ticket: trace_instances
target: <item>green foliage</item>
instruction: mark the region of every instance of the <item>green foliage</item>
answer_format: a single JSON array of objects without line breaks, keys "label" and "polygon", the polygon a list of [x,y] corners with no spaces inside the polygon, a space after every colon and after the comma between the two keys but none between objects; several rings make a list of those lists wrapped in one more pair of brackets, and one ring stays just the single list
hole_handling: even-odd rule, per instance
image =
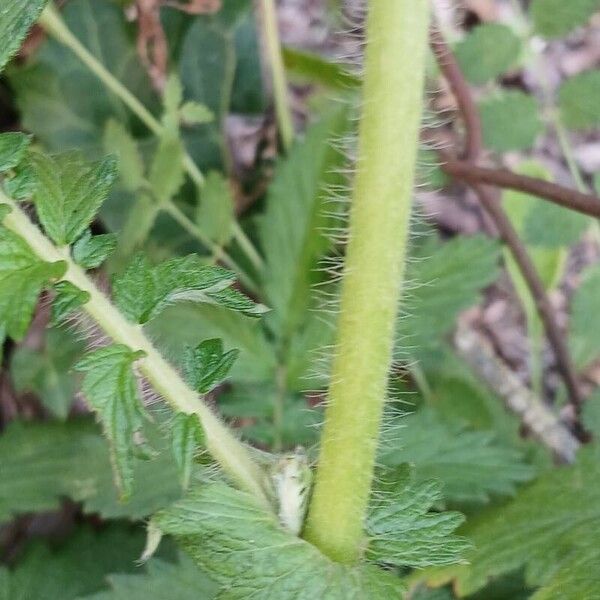
[{"label": "green foliage", "polygon": [[198,569],[189,557],[181,555],[176,565],[155,558],[147,563],[143,573],[109,575],[108,580],[111,590],[97,593],[92,596],[86,596],[84,600],[150,600],[210,600],[214,598],[217,590],[215,584],[202,573]]},{"label": "green foliage", "polygon": [[381,446],[381,462],[391,466],[397,466],[407,462],[415,466],[417,481],[435,480],[441,483],[444,500],[451,502],[483,503],[489,501],[491,495],[515,495],[517,484],[530,480],[535,472],[532,467],[524,463],[522,453],[504,444],[498,443],[493,432],[469,430],[462,426],[446,422],[432,410],[424,408],[412,415],[398,418],[393,427],[387,426]]},{"label": "green foliage", "polygon": [[582,421],[585,428],[593,435],[596,442],[600,441],[600,394],[597,390],[590,398],[586,399],[582,409]]},{"label": "green foliage", "polygon": [[3,0],[2,10],[0,14],[0,72],[3,70],[7,62],[18,50],[23,40],[31,27],[35,22],[46,4],[46,0],[33,0],[25,2],[21,0]]},{"label": "green foliage", "polygon": [[558,100],[562,118],[567,126],[576,129],[590,129],[596,127],[600,124],[600,108],[596,100],[600,94],[600,72],[596,70],[589,70],[581,73],[565,81],[560,87]]},{"label": "green foliage", "polygon": [[134,434],[139,433],[142,427],[143,409],[140,401],[137,382],[132,369],[134,362],[144,355],[140,352],[135,352],[123,345],[114,344],[89,353],[77,363],[75,369],[85,373],[81,390],[89,403],[96,412],[103,426],[103,430],[111,445],[111,459],[114,465],[116,484],[125,500],[131,495],[133,482],[133,461],[135,454]]},{"label": "green foliage", "polygon": [[30,323],[40,292],[50,281],[61,278],[67,265],[63,262],[49,263],[39,260],[29,246],[23,239],[0,224],[0,323],[4,328],[7,334],[14,339],[19,340],[23,337]]},{"label": "green foliage", "polygon": [[535,98],[517,90],[503,92],[482,101],[479,106],[482,123],[484,144],[490,149],[500,152],[504,152],[531,148],[542,131],[542,123],[539,117],[539,109]]},{"label": "green foliage", "polygon": [[143,546],[143,533],[140,529],[134,530],[128,527],[111,525],[98,532],[94,532],[88,527],[79,529],[76,533],[64,542],[51,548],[42,542],[30,544],[17,567],[11,571],[4,567],[0,568],[0,600],[76,600],[103,589],[105,576],[110,573],[134,571],[134,563]]},{"label": "green foliage", "polygon": [[570,0],[567,3],[562,0],[533,0],[531,4],[530,11],[534,24],[535,31],[541,35],[548,38],[555,38],[564,36],[577,27],[584,25],[594,12],[600,9],[600,4],[599,0]]},{"label": "green foliage", "polygon": [[521,52],[521,41],[508,26],[497,23],[488,23],[478,26],[469,32],[465,38],[456,46],[455,53],[460,66],[465,76],[471,83],[481,85],[499,76],[514,66]]},{"label": "green foliage", "polygon": [[204,443],[204,431],[197,415],[191,414],[178,413],[174,418],[170,426],[171,446],[180,475],[181,482],[184,489],[189,488],[192,473],[192,469],[194,458],[199,449]]},{"label": "green foliage", "polygon": [[121,182],[124,188],[130,192],[134,192],[141,188],[145,180],[145,166],[137,144],[135,140],[123,124],[116,120],[111,118],[106,123],[103,140],[103,146],[108,153],[116,155],[118,159],[117,163]]},{"label": "green foliage", "polygon": [[344,161],[342,153],[333,147],[334,142],[348,130],[347,112],[338,110],[310,128],[304,140],[296,143],[288,156],[278,166],[275,177],[269,189],[266,209],[260,220],[260,241],[265,256],[266,268],[263,274],[263,285],[269,304],[273,309],[272,317],[282,337],[288,336],[298,328],[310,303],[311,286],[322,279],[322,275],[316,272],[317,262],[331,245],[325,230],[341,225],[339,217],[329,215],[341,209],[330,199],[331,187],[339,186],[343,180],[338,172]]},{"label": "green foliage", "polygon": [[264,306],[255,303],[242,294],[231,288],[236,279],[235,274],[219,267],[203,265],[198,257],[194,255],[169,260],[153,267],[142,254],[138,254],[126,270],[113,280],[113,292],[116,305],[133,323],[145,323],[158,315],[170,304],[175,302],[188,301],[219,305],[242,313],[249,316],[259,316],[266,311]]},{"label": "green foliage", "polygon": [[59,246],[67,245],[76,241],[91,223],[100,207],[105,200],[116,176],[116,161],[111,157],[93,164],[86,164],[79,155],[71,154],[61,155],[53,158],[42,154],[34,154],[33,164],[38,184],[34,197],[38,216],[48,236]]},{"label": "green foliage", "polygon": [[192,388],[203,394],[208,393],[226,378],[239,354],[239,350],[232,350],[224,352],[222,339],[217,338],[203,341],[194,349],[189,348],[186,354],[184,366],[186,377]]},{"label": "green foliage", "polygon": [[134,460],[135,490],[127,503],[120,502],[114,485],[109,450],[98,428],[88,420],[79,419],[65,422],[12,423],[0,438],[0,459],[2,463],[3,483],[0,493],[0,521],[6,521],[16,514],[54,510],[58,508],[65,497],[77,502],[82,502],[85,513],[97,513],[105,519],[118,518],[143,519],[179,498],[181,493],[176,466],[156,433],[149,439],[160,452],[150,460]]},{"label": "green foliage", "polygon": [[113,252],[117,245],[117,237],[113,234],[105,234],[92,236],[91,231],[86,230],[78,240],[73,244],[72,253],[73,260],[79,265],[85,269],[92,269],[100,267],[104,262]]},{"label": "green foliage", "polygon": [[582,275],[582,281],[575,293],[572,301],[570,325],[569,343],[572,354],[577,365],[582,368],[588,365],[600,356],[600,324],[598,320],[590,317],[596,313],[600,291],[600,268],[591,265]]},{"label": "green foliage", "polygon": [[438,341],[452,326],[458,313],[476,303],[481,289],[494,282],[498,275],[499,249],[496,243],[482,236],[458,237],[443,244],[432,236],[413,252],[412,259],[407,266],[408,289],[402,301],[403,312],[397,325],[397,346],[405,355],[407,351],[416,354]]},{"label": "green foliage", "polygon": [[207,174],[205,184],[202,189],[200,201],[197,208],[195,218],[196,222],[205,235],[214,242],[220,245],[224,245],[228,243],[232,235],[232,227],[235,219],[234,206],[234,201],[228,180],[216,171],[212,171]]},{"label": "green foliage", "polygon": [[38,395],[44,407],[59,419],[65,419],[69,412],[77,387],[77,380],[70,371],[83,349],[83,344],[76,342],[64,330],[57,328],[50,328],[46,333],[43,348],[39,350],[35,350],[23,345],[17,348],[12,355],[10,365],[10,371],[13,384],[17,392],[32,392]]},{"label": "green foliage", "polygon": [[366,528],[369,538],[368,546],[366,555],[369,559],[386,565],[422,567],[457,563],[470,547],[469,541],[452,534],[464,520],[463,514],[455,512],[429,512],[433,505],[441,499],[442,495],[438,483],[430,481],[421,483],[412,482],[408,469],[403,467],[382,474],[381,490],[376,488],[367,519]]},{"label": "green foliage", "polygon": [[371,566],[348,567],[332,562],[321,554],[315,547],[283,530],[274,516],[257,505],[251,496],[220,483],[215,483],[193,489],[187,497],[154,517],[153,521],[164,533],[173,535],[192,556],[197,565],[222,587],[216,597],[220,600],[244,600],[254,595],[261,596],[268,590],[269,596],[278,600],[327,598],[331,600],[369,597],[373,600],[385,600],[399,596],[401,588],[399,579]]},{"label": "green foliage", "polygon": [[52,325],[57,325],[63,321],[75,311],[76,311],[89,301],[90,297],[89,293],[81,290],[68,281],[61,281],[54,285],[53,288],[55,295],[52,306],[51,321]]},{"label": "green foliage", "polygon": [[581,450],[575,465],[552,470],[543,475],[513,501],[500,509],[482,514],[461,530],[475,544],[475,550],[467,557],[470,565],[458,569],[457,588],[461,596],[469,594],[483,587],[488,579],[525,567],[526,580],[530,586],[543,586],[533,597],[537,600],[555,598],[554,592],[560,590],[560,597],[569,600],[589,598],[588,591],[597,589],[600,563],[597,540],[600,535],[598,507],[600,502],[599,467],[597,456],[592,449]]},{"label": "green foliage", "polygon": [[16,167],[22,162],[24,158],[30,143],[30,137],[24,134],[16,132],[4,133],[0,135],[0,174]]}]

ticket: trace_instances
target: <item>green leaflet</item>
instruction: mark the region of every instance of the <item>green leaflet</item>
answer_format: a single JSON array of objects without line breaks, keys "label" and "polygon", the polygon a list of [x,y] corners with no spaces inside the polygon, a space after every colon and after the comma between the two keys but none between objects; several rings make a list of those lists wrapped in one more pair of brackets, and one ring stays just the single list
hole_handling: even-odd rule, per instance
[{"label": "green leaflet", "polygon": [[80,238],[73,244],[72,251],[73,260],[79,265],[85,269],[92,269],[100,267],[104,262],[114,251],[117,245],[117,236],[114,234],[105,234],[93,236],[90,230],[86,230]]},{"label": "green leaflet", "polygon": [[567,126],[576,129],[591,129],[600,125],[600,107],[597,100],[600,94],[600,72],[596,69],[583,72],[565,81],[559,89],[559,105],[562,118]]},{"label": "green leaflet", "polygon": [[132,322],[144,323],[154,318],[170,304],[183,301],[199,302],[219,305],[242,313],[249,316],[260,316],[266,309],[230,287],[235,282],[235,274],[219,267],[203,265],[198,257],[194,255],[168,260],[152,268],[143,255],[137,255],[124,273],[114,279],[113,286],[113,293],[116,305]]},{"label": "green leaflet", "polygon": [[488,579],[525,567],[526,582],[532,586],[543,586],[533,598],[546,600],[557,598],[551,591],[561,589],[561,598],[572,600],[594,597],[586,595],[585,590],[598,589],[600,568],[600,554],[597,542],[600,537],[600,467],[594,447],[581,449],[576,464],[548,471],[510,503],[494,510],[490,509],[467,524],[461,532],[474,542],[475,550],[467,556],[470,565],[449,571],[457,577],[457,590],[461,596],[470,594],[483,587]]},{"label": "green leaflet", "polygon": [[[13,384],[17,392],[33,392],[38,395],[45,408],[54,416],[59,419],[66,419],[68,415],[76,392],[78,388],[76,379],[72,371],[72,367],[83,351],[84,345],[74,340],[73,336],[59,328],[51,328],[46,331],[43,347],[38,350],[34,350],[24,345],[17,347],[11,356],[10,367],[10,372]],[[7,457],[2,457],[1,461],[5,466]]]},{"label": "green leaflet", "polygon": [[235,219],[234,202],[229,182],[224,176],[214,170],[207,174],[205,184],[202,189],[200,198],[195,217],[196,223],[207,237],[219,245],[224,245],[228,243],[232,234],[232,227]]},{"label": "green leaflet", "polygon": [[103,526],[99,532],[92,531],[91,527],[81,528],[66,540],[51,547],[40,541],[30,544],[16,567],[12,571],[5,567],[0,567],[0,600],[77,600],[88,594],[92,594],[103,589],[106,575],[117,572],[132,572],[135,568],[135,562],[143,546],[143,533],[126,526],[112,524]]},{"label": "green leaflet", "polygon": [[591,315],[596,315],[600,296],[600,268],[596,265],[592,265],[582,273],[582,282],[575,292],[572,302],[569,329],[569,345],[576,364],[582,369],[600,356],[600,320],[596,318],[590,318]]},{"label": "green leaflet", "polygon": [[193,101],[187,101],[179,108],[179,116],[185,125],[198,125],[212,122],[214,119],[214,114],[203,104]]},{"label": "green leaflet", "polygon": [[465,38],[456,47],[455,51],[456,57],[466,77],[471,83],[480,85],[503,74],[517,63],[521,50],[521,40],[508,26],[497,23],[487,23],[476,27],[469,32]]},{"label": "green leaflet", "polygon": [[120,502],[114,485],[109,450],[99,428],[89,420],[76,419],[65,422],[12,423],[0,438],[0,461],[2,465],[2,486],[0,490],[0,521],[5,522],[17,514],[54,510],[60,507],[63,497],[82,503],[85,514],[98,514],[105,519],[142,519],[167,506],[181,496],[181,487],[178,480],[177,469],[170,452],[159,435],[153,430],[148,431],[150,442],[160,452],[150,460],[134,460],[135,490],[127,503]]},{"label": "green leaflet", "polygon": [[19,165],[24,159],[31,140],[30,137],[22,133],[14,132],[0,134],[0,173],[13,169]]},{"label": "green leaflet", "polygon": [[536,32],[548,38],[554,38],[563,36],[567,34],[576,27],[584,25],[595,11],[600,10],[600,0],[570,0],[566,2],[563,0],[533,0],[530,7],[530,11]]},{"label": "green leaflet", "polygon": [[483,131],[484,144],[490,149],[500,153],[515,150],[523,150],[531,148],[543,130],[543,124],[540,118],[538,104],[535,98],[519,90],[507,90],[482,100],[479,105]]},{"label": "green leaflet", "polygon": [[34,195],[34,200],[39,218],[48,236],[59,246],[71,244],[81,236],[92,221],[100,207],[105,200],[116,177],[116,161],[112,156],[95,163],[85,164],[77,154],[69,154],[61,155],[54,158],[36,153],[33,158],[33,166],[39,184]]},{"label": "green leaflet", "polygon": [[154,156],[153,161],[150,167],[149,178],[149,183],[153,194],[159,203],[165,202],[171,200],[179,190],[185,181],[185,173],[183,164],[184,152],[183,144],[176,130],[174,133],[168,132],[161,136],[158,148]]},{"label": "green leaflet", "polygon": [[5,328],[7,335],[17,340],[21,339],[29,326],[40,292],[51,280],[58,279],[64,274],[66,267],[65,262],[47,263],[42,261],[37,258],[25,241],[11,231],[0,225],[0,324]]},{"label": "green leaflet", "polygon": [[312,285],[323,279],[323,274],[316,271],[318,261],[332,244],[325,229],[340,226],[340,217],[331,213],[341,213],[340,205],[331,199],[332,190],[328,188],[342,185],[343,178],[339,172],[345,160],[342,152],[334,147],[334,143],[348,130],[348,116],[346,110],[338,110],[328,115],[308,130],[303,141],[296,142],[288,156],[279,163],[275,177],[269,189],[265,214],[260,218],[259,235],[267,266],[264,271],[263,284],[269,304],[273,309],[272,317],[283,339],[296,332],[305,317],[312,295]]},{"label": "green leaflet", "polygon": [[184,370],[186,377],[192,388],[205,395],[224,380],[233,365],[239,354],[238,350],[223,351],[223,341],[218,338],[203,341],[194,349],[189,348],[185,355]]},{"label": "green leaflet", "polygon": [[389,600],[402,597],[400,579],[369,565],[350,567],[335,563],[323,556],[315,547],[283,530],[273,515],[257,505],[251,496],[216,482],[192,490],[185,499],[156,515],[153,521],[163,533],[174,535],[204,572],[222,586],[216,598],[220,600],[247,600],[254,597],[269,600],[313,600],[323,598],[330,600]]},{"label": "green leaflet", "polygon": [[126,346],[119,344],[114,344],[89,353],[75,365],[76,370],[86,373],[81,387],[83,393],[98,415],[111,446],[111,453],[116,483],[123,498],[127,498],[131,495],[133,482],[133,461],[135,454],[134,434],[140,431],[142,427],[143,409],[139,397],[137,381],[132,369],[133,363],[144,355],[140,352],[135,352]]},{"label": "green leaflet", "polygon": [[488,502],[491,495],[514,495],[518,484],[530,480],[536,472],[531,466],[524,463],[522,453],[496,441],[492,431],[474,431],[444,421],[431,409],[423,408],[415,414],[397,418],[394,427],[387,428],[381,443],[381,463],[393,466],[408,462],[415,467],[417,481],[435,480],[440,482],[444,500],[452,502]]},{"label": "green leaflet", "polygon": [[0,72],[3,70],[8,61],[18,50],[23,40],[31,27],[35,22],[43,9],[47,0],[28,0],[24,3],[23,0],[3,0],[0,15]]},{"label": "green leaflet", "polygon": [[81,290],[68,281],[61,281],[54,285],[55,296],[52,305],[51,324],[55,325],[60,323],[71,314],[89,301],[90,297],[89,293]]},{"label": "green leaflet", "polygon": [[407,350],[413,355],[436,343],[452,326],[459,312],[476,303],[479,298],[479,291],[494,281],[498,276],[499,248],[498,244],[482,236],[456,237],[443,245],[434,237],[429,238],[412,256],[416,259],[407,264],[407,280],[409,284],[402,300],[402,312],[397,325],[397,349],[406,356]]},{"label": "green leaflet", "polygon": [[190,483],[194,458],[200,447],[203,446],[205,437],[201,422],[196,414],[177,413],[170,425],[171,446],[179,472],[183,488],[187,489]]},{"label": "green leaflet", "polygon": [[145,166],[136,141],[122,123],[112,118],[106,123],[104,132],[103,143],[104,149],[110,154],[115,154],[118,158],[118,164],[120,180],[126,190],[132,192],[136,192],[143,184],[145,180]]},{"label": "green leaflet", "polygon": [[217,586],[195,566],[191,558],[182,554],[179,558],[177,564],[173,564],[157,559],[150,560],[145,566],[144,573],[109,575],[108,580],[111,590],[97,593],[92,596],[86,596],[83,600],[210,600],[215,597]]},{"label": "green leaflet", "polygon": [[34,169],[28,156],[26,156],[22,162],[16,167],[10,177],[4,179],[4,188],[7,194],[15,200],[29,200],[35,191],[37,184]]},{"label": "green leaflet", "polygon": [[431,508],[442,498],[440,486],[435,482],[415,483],[409,471],[404,464],[401,468],[379,473],[379,488],[375,488],[366,523],[366,528],[369,539],[366,556],[372,561],[403,567],[407,566],[420,568],[433,565],[457,564],[472,545],[465,539],[452,534],[463,521],[465,516],[457,512],[430,512]]}]

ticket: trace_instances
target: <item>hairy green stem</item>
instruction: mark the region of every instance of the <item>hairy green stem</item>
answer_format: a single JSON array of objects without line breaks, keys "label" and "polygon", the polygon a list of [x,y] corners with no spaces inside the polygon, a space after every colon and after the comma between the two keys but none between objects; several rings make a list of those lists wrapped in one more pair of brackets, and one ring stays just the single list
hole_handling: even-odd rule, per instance
[{"label": "hairy green stem", "polygon": [[278,124],[283,147],[287,152],[292,144],[294,136],[293,120],[290,108],[287,82],[279,35],[276,10],[274,0],[261,0],[263,26],[265,38],[266,52],[269,60],[273,84],[273,93]]},{"label": "hairy green stem", "polygon": [[362,114],[360,123],[357,169],[350,221],[350,233],[341,294],[341,311],[318,468],[305,533],[306,538],[334,560],[351,564],[358,560],[364,547],[364,521],[370,495],[375,459],[392,353],[394,331],[403,276],[422,104],[429,17],[429,0],[370,0],[369,5]]},{"label": "hairy green stem", "polygon": [[[51,36],[71,50],[102,83],[113,93],[155,134],[159,136],[163,133],[163,126],[141,102],[91,53],[87,49],[69,29],[54,6],[49,4],[40,17],[39,23]],[[235,238],[251,263],[257,270],[261,270],[264,266],[263,260],[236,220],[233,225]],[[205,178],[189,154],[185,152],[183,164],[189,176],[200,190],[204,186]],[[224,263],[238,274],[242,272],[235,262],[225,254],[220,254]],[[203,242],[213,253],[220,248],[209,240]]]},{"label": "hairy green stem", "polygon": [[80,289],[89,293],[90,299],[83,309],[114,342],[124,344],[135,350],[142,350],[146,355],[138,361],[139,369],[158,393],[174,410],[199,416],[206,435],[207,448],[224,470],[239,487],[252,493],[267,507],[268,501],[263,486],[263,472],[252,458],[248,450],[202,400],[197,393],[188,386],[174,367],[166,361],[145,335],[142,328],[127,321],[82,269],[50,242],[19,207],[0,190],[0,203],[9,205],[13,211],[5,217],[3,224],[26,241],[34,252],[46,262],[67,261],[68,268],[64,278]]}]

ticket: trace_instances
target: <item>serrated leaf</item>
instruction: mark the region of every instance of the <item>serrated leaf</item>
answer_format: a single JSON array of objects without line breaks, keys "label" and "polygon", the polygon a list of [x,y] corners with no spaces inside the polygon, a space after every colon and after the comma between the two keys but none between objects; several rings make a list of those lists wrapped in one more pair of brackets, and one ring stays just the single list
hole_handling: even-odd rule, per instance
[{"label": "serrated leaf", "polygon": [[123,525],[109,524],[96,531],[89,526],[78,529],[75,534],[50,548],[46,542],[36,541],[29,544],[15,568],[9,571],[6,567],[0,568],[0,600],[78,600],[88,594],[92,594],[104,588],[105,578],[108,574],[117,572],[126,573],[135,570],[135,562],[143,545],[143,534]]},{"label": "serrated leaf", "polygon": [[153,521],[164,533],[173,535],[199,566],[222,587],[215,598],[219,600],[246,600],[254,596],[276,598],[280,600],[313,600],[321,597],[330,600],[388,600],[401,597],[401,583],[397,577],[369,565],[352,567],[332,562],[311,545],[282,529],[275,515],[258,506],[254,498],[248,494],[233,489],[220,482],[193,489],[185,499],[156,515]]},{"label": "serrated leaf", "polygon": [[492,431],[475,431],[443,421],[433,410],[424,408],[416,413],[396,420],[393,429],[387,429],[381,444],[381,461],[386,465],[397,466],[403,463],[414,465],[418,481],[434,480],[440,482],[444,498],[451,502],[488,502],[492,495],[514,495],[518,484],[531,480],[535,474],[533,467],[524,463],[522,453],[496,441]]},{"label": "serrated leaf", "polygon": [[[510,503],[494,510],[490,509],[469,523],[461,532],[473,541],[475,549],[468,557],[470,564],[453,571],[457,578],[457,590],[461,596],[473,593],[484,586],[488,579],[525,567],[526,584],[543,587],[533,598],[555,599],[549,591],[560,589],[562,598],[572,600],[591,597],[582,592],[588,589],[597,589],[600,558],[597,541],[600,537],[600,463],[593,448],[581,449],[576,464],[548,471]],[[558,587],[561,580],[570,582],[572,587]]]},{"label": "serrated leaf", "polygon": [[519,38],[508,26],[498,23],[485,23],[474,28],[467,35],[455,48],[456,57],[465,75],[470,82],[477,85],[483,84],[495,78],[504,73],[516,63],[521,51],[521,42]]},{"label": "serrated leaf", "polygon": [[366,555],[370,560],[399,567],[415,567],[419,568],[435,565],[445,565],[458,563],[471,545],[466,539],[452,535],[458,526],[464,522],[464,516],[457,512],[429,512],[433,505],[441,499],[441,490],[436,482],[428,482],[416,483],[411,480],[411,475],[405,467],[380,473],[382,492],[375,491],[366,521],[366,528],[369,539]]},{"label": "serrated leaf", "polygon": [[184,124],[195,125],[208,123],[214,121],[214,115],[211,110],[203,104],[192,101],[188,101],[183,104],[180,109],[180,118],[183,120]]},{"label": "serrated leaf", "polygon": [[56,417],[60,419],[66,419],[78,388],[76,379],[71,371],[72,367],[83,351],[83,345],[75,340],[65,332],[57,328],[47,330],[43,346],[39,351],[23,346],[18,347],[12,355],[10,363],[10,373],[15,390],[20,393],[27,391],[37,394],[45,408]]},{"label": "serrated leaf", "polygon": [[113,292],[116,304],[132,322],[144,323],[154,318],[170,304],[185,301],[215,304],[253,316],[261,315],[266,309],[230,287],[235,282],[235,274],[219,267],[203,265],[195,255],[168,260],[152,268],[143,256],[138,255],[124,273],[113,280]]},{"label": "serrated leaf", "polygon": [[46,4],[47,0],[28,0],[24,3],[23,0],[3,0],[2,8],[0,12],[0,72],[3,70],[8,61],[18,50],[29,29],[33,26],[40,14]]},{"label": "serrated leaf", "polygon": [[59,509],[64,497],[82,503],[85,514],[99,514],[105,519],[142,519],[167,506],[181,496],[181,488],[177,474],[177,469],[169,449],[162,446],[162,436],[148,429],[150,443],[161,452],[150,460],[134,460],[135,491],[127,503],[120,502],[114,485],[109,450],[100,430],[91,421],[78,419],[65,422],[12,423],[0,437],[0,461],[2,465],[2,485],[0,489],[0,521],[4,522],[19,514]]},{"label": "serrated leaf", "polygon": [[333,145],[349,128],[348,113],[344,110],[331,113],[307,131],[305,138],[294,145],[287,158],[278,163],[275,177],[269,189],[266,209],[259,226],[260,241],[265,257],[266,266],[263,276],[263,283],[269,306],[273,308],[272,318],[283,337],[296,333],[305,316],[311,301],[311,287],[325,276],[317,268],[319,260],[331,244],[326,230],[340,225],[340,217],[333,214],[342,212],[341,207],[331,200],[332,188],[342,184],[343,178],[339,171],[345,160],[341,151]]},{"label": "serrated leaf", "polygon": [[196,212],[196,222],[205,235],[219,245],[224,245],[230,240],[232,233],[232,227],[235,218],[234,201],[228,180],[216,171],[212,171],[207,174],[205,184],[202,189],[200,200]]},{"label": "serrated leaf", "polygon": [[565,81],[560,87],[558,99],[561,116],[567,127],[575,129],[588,129],[596,127],[600,124],[600,107],[597,100],[600,95],[600,70],[589,70],[581,73]]},{"label": "serrated leaf", "polygon": [[539,114],[539,107],[534,97],[517,90],[503,92],[480,102],[479,106],[482,125],[484,142],[487,147],[498,152],[505,152],[513,150],[524,150],[532,147],[543,129]]},{"label": "serrated leaf", "polygon": [[600,10],[600,0],[570,0],[566,2],[563,0],[533,0],[530,7],[530,13],[534,23],[535,31],[545,37],[550,38],[560,37],[566,35],[575,28],[584,25],[595,11]]},{"label": "serrated leaf", "polygon": [[600,356],[600,321],[592,316],[597,312],[600,295],[600,267],[591,265],[582,275],[582,282],[576,291],[572,300],[569,333],[569,345],[576,364],[582,369]]},{"label": "serrated leaf", "polygon": [[144,573],[110,575],[107,579],[110,586],[110,591],[105,591],[86,597],[82,600],[211,600],[217,592],[217,586],[204,574],[196,567],[191,558],[182,554],[176,565],[157,559],[153,559],[146,564]]},{"label": "serrated leaf", "polygon": [[[183,101],[183,86],[178,76],[172,73],[168,78],[165,87],[163,97],[163,103],[165,116],[172,119],[177,113]],[[174,123],[176,124],[178,120],[174,119]]]},{"label": "serrated leaf", "polygon": [[194,458],[200,447],[203,446],[205,437],[201,422],[196,414],[192,414],[178,413],[174,418],[171,424],[170,434],[171,436],[171,446],[179,472],[180,478],[184,489],[188,488],[191,480],[192,468]]},{"label": "serrated leaf", "polygon": [[209,392],[226,378],[239,354],[238,350],[223,351],[223,341],[219,338],[204,340],[194,349],[189,348],[186,354],[184,366],[186,377],[192,388],[204,395]]},{"label": "serrated leaf", "polygon": [[184,156],[184,150],[182,142],[177,134],[165,133],[160,139],[159,144],[150,167],[148,179],[151,190],[156,199],[160,203],[165,202],[172,199],[177,193],[185,181],[185,174],[183,162]]},{"label": "serrated leaf", "polygon": [[0,324],[4,326],[8,335],[14,339],[20,340],[25,333],[29,325],[40,293],[49,281],[62,277],[66,269],[66,263],[62,262],[50,263],[44,262],[37,258],[25,241],[11,231],[0,225]]},{"label": "serrated leaf", "polygon": [[126,190],[133,192],[137,191],[143,184],[145,180],[145,169],[143,160],[139,151],[137,143],[123,124],[111,118],[106,124],[103,140],[103,145],[106,151],[117,156],[120,179]]},{"label": "serrated leaf", "polygon": [[89,353],[75,365],[76,370],[85,373],[82,386],[82,392],[92,407],[97,413],[111,446],[111,455],[115,473],[116,483],[124,499],[131,495],[133,483],[133,467],[135,452],[134,434],[140,431],[142,426],[143,410],[139,397],[138,386],[132,367],[134,362],[144,354],[133,351],[125,345],[115,344]]},{"label": "serrated leaf", "polygon": [[11,177],[4,179],[4,187],[8,195],[15,200],[27,200],[31,198],[35,191],[37,185],[37,181],[34,169],[28,156],[14,169]]},{"label": "serrated leaf", "polygon": [[39,184],[36,189],[33,199],[41,222],[48,236],[59,246],[71,244],[80,237],[93,220],[100,207],[105,200],[116,176],[116,163],[114,157],[109,157],[96,163],[86,164],[76,155],[71,154],[61,155],[54,158],[37,153],[33,159],[33,167]]},{"label": "serrated leaf", "polygon": [[61,281],[54,285],[53,288],[55,295],[52,305],[51,316],[51,324],[56,325],[60,323],[72,313],[80,308],[89,301],[90,297],[89,293],[78,288],[70,282],[66,281]]},{"label": "serrated leaf", "polygon": [[482,236],[459,237],[443,244],[433,237],[425,242],[422,247],[412,254],[415,260],[408,263],[407,272],[408,290],[401,301],[402,312],[397,324],[397,346],[405,356],[407,352],[414,354],[433,344],[437,343],[441,336],[451,329],[459,312],[478,302],[480,290],[493,282],[499,276],[499,247],[497,243]]},{"label": "serrated leaf", "polygon": [[30,136],[16,132],[0,133],[0,173],[13,169],[19,165],[24,159],[31,140]]},{"label": "serrated leaf", "polygon": [[78,240],[73,244],[72,251],[73,260],[79,265],[85,269],[92,269],[100,267],[104,262],[114,251],[117,245],[117,236],[114,234],[104,234],[93,236],[90,230],[86,230]]}]

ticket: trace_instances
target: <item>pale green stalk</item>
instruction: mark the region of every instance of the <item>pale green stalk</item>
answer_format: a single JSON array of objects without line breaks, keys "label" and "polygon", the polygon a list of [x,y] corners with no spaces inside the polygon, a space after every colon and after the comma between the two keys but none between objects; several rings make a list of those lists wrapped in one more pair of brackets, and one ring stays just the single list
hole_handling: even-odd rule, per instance
[{"label": "pale green stalk", "polygon": [[[68,28],[53,5],[49,4],[40,17],[39,23],[51,36],[71,50],[102,83],[113,93],[155,134],[159,136],[163,133],[163,126],[130,91],[97,60]],[[262,259],[236,220],[233,225],[235,238],[242,250],[255,268],[261,270],[264,265]],[[189,154],[185,152],[183,164],[188,174],[200,190],[204,186],[205,178]],[[242,271],[230,256],[220,251],[220,256],[225,264],[241,276]],[[204,237],[203,243],[213,252],[220,250],[218,246]]]},{"label": "pale green stalk", "polygon": [[377,446],[392,354],[394,331],[403,277],[422,106],[429,17],[429,0],[370,0],[369,5],[362,114],[360,123],[357,169],[350,221],[350,233],[341,294],[341,310],[319,461],[305,534],[306,538],[333,559],[345,563],[355,563],[364,547],[364,521],[370,495]]},{"label": "pale green stalk", "polygon": [[294,136],[293,120],[290,107],[288,90],[284,64],[281,49],[275,4],[274,0],[261,0],[262,14],[266,51],[269,60],[273,84],[273,92],[276,114],[283,147],[287,152],[292,144]]},{"label": "pale green stalk", "polygon": [[198,415],[205,431],[207,448],[223,469],[239,487],[252,493],[263,505],[269,506],[263,486],[263,473],[251,457],[249,451],[221,421],[203,401],[196,392],[187,385],[176,369],[165,360],[144,334],[142,327],[127,321],[82,269],[74,263],[68,254],[54,246],[29,219],[19,207],[0,190],[0,202],[11,206],[12,212],[5,217],[3,224],[22,238],[41,259],[51,262],[64,261],[69,265],[64,278],[80,289],[89,293],[90,299],[82,308],[115,343],[124,344],[136,351],[141,349],[146,355],[136,363],[140,370],[156,391],[174,410]]}]

